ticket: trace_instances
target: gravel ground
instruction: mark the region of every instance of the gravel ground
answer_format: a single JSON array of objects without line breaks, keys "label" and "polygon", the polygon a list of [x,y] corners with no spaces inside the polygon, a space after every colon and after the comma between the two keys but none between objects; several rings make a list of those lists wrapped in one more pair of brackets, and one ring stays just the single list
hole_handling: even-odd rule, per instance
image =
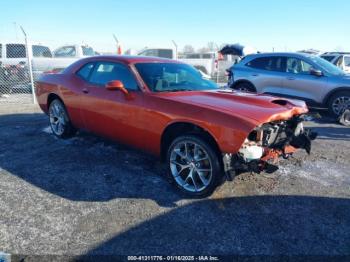
[{"label": "gravel ground", "polygon": [[312,121],[307,123],[318,131],[321,136],[313,143],[313,153],[309,156],[301,151],[291,159],[281,161],[279,170],[272,174],[255,174],[245,173],[235,177],[234,181],[225,183],[209,198],[201,200],[183,199],[173,190],[164,177],[164,168],[155,157],[83,132],[69,140],[57,140],[50,132],[47,117],[35,106],[4,105],[0,109],[0,250],[11,254],[32,255],[66,255],[73,256],[116,255],[200,254],[279,255],[350,255],[350,129],[325,120]]}]

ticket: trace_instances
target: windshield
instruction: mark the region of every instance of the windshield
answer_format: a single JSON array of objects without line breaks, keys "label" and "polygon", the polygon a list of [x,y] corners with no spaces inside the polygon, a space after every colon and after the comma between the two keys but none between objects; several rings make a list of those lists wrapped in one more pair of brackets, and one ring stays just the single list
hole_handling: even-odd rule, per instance
[{"label": "windshield", "polygon": [[83,55],[86,56],[94,56],[95,54],[94,50],[90,47],[82,46]]},{"label": "windshield", "polygon": [[310,56],[309,58],[318,66],[323,70],[332,75],[344,75],[345,73],[341,69],[324,59],[320,57],[316,56]]},{"label": "windshield", "polygon": [[203,79],[198,71],[194,68],[186,64],[168,63],[139,63],[135,65],[135,66],[144,81],[151,90],[155,92],[166,92],[187,91],[206,90],[217,89],[218,87],[214,82],[207,80]]},{"label": "windshield", "polygon": [[326,60],[330,62],[335,58],[335,56],[323,55],[321,57]]}]

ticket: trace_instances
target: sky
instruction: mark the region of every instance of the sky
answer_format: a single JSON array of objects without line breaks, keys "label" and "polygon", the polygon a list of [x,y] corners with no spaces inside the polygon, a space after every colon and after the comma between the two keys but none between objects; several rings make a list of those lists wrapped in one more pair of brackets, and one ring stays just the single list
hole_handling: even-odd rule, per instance
[{"label": "sky", "polygon": [[90,45],[99,51],[115,51],[114,33],[122,44],[124,50],[131,48],[137,50],[147,47],[173,47],[172,40],[176,42],[180,50],[186,45],[191,45],[197,49],[206,46],[208,42],[214,42],[219,46],[225,43],[238,43],[254,47],[261,51],[293,51],[310,48],[326,51],[350,51],[350,1],[344,0],[284,0],[246,0],[242,1],[230,0],[103,0],[96,1],[68,0],[50,1],[34,0],[0,0],[0,40],[24,39],[19,26],[24,28],[30,41],[47,45],[53,48],[64,44],[83,43]]}]

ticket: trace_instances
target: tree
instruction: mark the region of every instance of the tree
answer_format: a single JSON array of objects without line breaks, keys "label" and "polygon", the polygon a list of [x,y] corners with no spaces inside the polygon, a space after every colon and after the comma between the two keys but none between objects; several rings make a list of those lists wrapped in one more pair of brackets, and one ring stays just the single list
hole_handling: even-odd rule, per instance
[{"label": "tree", "polygon": [[198,49],[198,53],[206,53],[210,51],[208,47],[203,47]]},{"label": "tree", "polygon": [[190,53],[194,53],[195,51],[194,47],[191,45],[185,45],[183,48],[183,53],[186,54]]},{"label": "tree", "polygon": [[212,51],[217,51],[217,47],[216,43],[215,43],[211,41],[212,42],[208,42],[207,44],[207,48],[208,46],[209,51],[214,52]]}]

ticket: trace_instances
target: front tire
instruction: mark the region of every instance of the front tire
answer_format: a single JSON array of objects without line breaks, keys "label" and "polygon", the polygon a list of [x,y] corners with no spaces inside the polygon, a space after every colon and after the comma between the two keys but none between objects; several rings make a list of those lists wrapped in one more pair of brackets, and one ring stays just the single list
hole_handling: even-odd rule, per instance
[{"label": "front tire", "polygon": [[350,109],[350,91],[340,91],[331,96],[331,97],[329,100],[328,106],[328,110],[331,115],[335,117],[339,117],[346,109]]},{"label": "front tire", "polygon": [[172,183],[184,194],[191,197],[205,197],[210,195],[216,188],[222,180],[222,170],[216,150],[208,143],[204,139],[197,135],[184,135],[175,139],[170,146],[167,153],[167,158],[168,172]]},{"label": "front tire", "polygon": [[241,91],[248,92],[256,93],[256,89],[255,88],[251,83],[245,82],[241,82],[233,86],[233,89]]},{"label": "front tire", "polygon": [[50,126],[52,131],[54,135],[60,138],[68,138],[73,136],[76,132],[76,130],[72,125],[65,107],[63,103],[58,99],[55,99],[50,103],[49,108],[49,112]]}]

